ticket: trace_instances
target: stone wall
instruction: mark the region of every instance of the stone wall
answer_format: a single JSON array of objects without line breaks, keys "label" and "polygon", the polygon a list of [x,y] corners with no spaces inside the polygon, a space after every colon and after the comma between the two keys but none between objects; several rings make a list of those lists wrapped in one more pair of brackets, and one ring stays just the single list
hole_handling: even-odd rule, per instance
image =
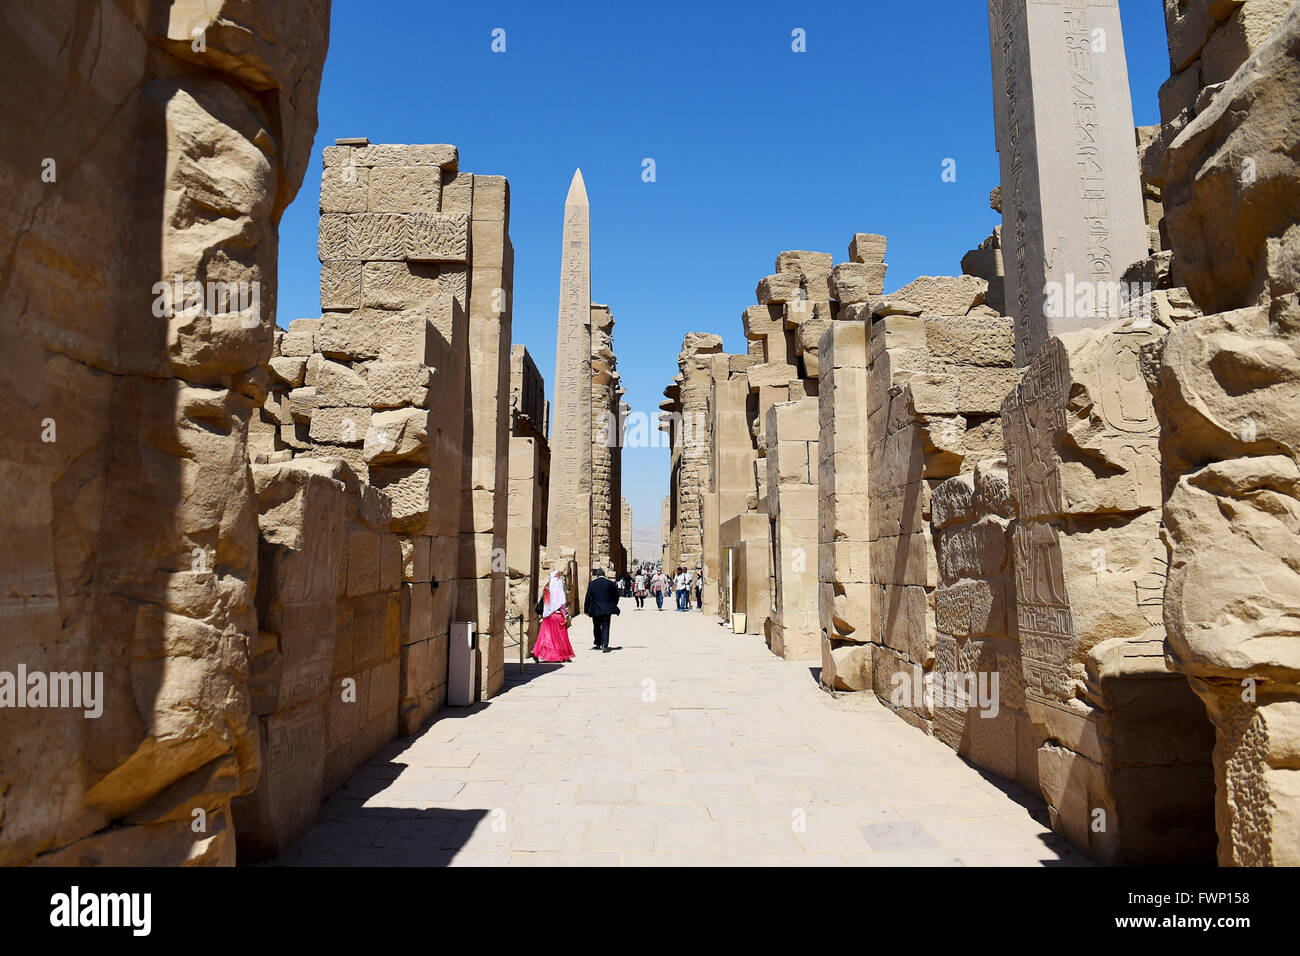
[{"label": "stone wall", "polygon": [[1213,765],[1219,862],[1224,865],[1295,865],[1300,862],[1300,633],[1294,621],[1300,603],[1300,467],[1300,367],[1294,358],[1300,346],[1300,224],[1300,143],[1300,11],[1293,3],[1252,0],[1211,4],[1165,0],[1173,76],[1161,91],[1165,228],[1173,255],[1172,271],[1205,315],[1177,324],[1146,357],[1161,433],[1164,526],[1170,561],[1164,604],[1168,659],[1202,700],[1214,727]]},{"label": "stone wall", "polygon": [[[103,675],[99,718],[71,708],[7,709],[0,749],[0,863],[172,865],[233,862],[230,798],[253,788],[259,776],[259,743],[248,678],[258,552],[254,491],[244,450],[248,423],[265,387],[259,369],[271,354],[276,302],[277,223],[302,182],[316,125],[316,98],[328,37],[327,1],[257,4],[5,4],[0,14],[6,45],[1,96],[7,131],[0,158],[7,194],[0,225],[7,255],[0,279],[0,325],[8,358],[0,388],[9,427],[0,457],[11,502],[4,519],[7,625],[0,641],[0,670]],[[218,282],[242,292],[238,304],[203,302]]]}]

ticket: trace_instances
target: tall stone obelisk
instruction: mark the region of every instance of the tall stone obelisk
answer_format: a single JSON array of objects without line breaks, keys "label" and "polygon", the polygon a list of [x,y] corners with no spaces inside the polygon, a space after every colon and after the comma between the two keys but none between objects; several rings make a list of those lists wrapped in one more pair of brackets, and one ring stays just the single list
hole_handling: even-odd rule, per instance
[{"label": "tall stone obelisk", "polygon": [[575,172],[565,203],[551,444],[551,467],[547,539],[549,551],[571,546],[577,552],[579,599],[591,574],[592,474],[590,208],[580,169]]},{"label": "tall stone obelisk", "polygon": [[1006,307],[1015,320],[1016,364],[1026,366],[1051,335],[1106,324],[1111,317],[1090,313],[1078,295],[1087,287],[1100,294],[1103,282],[1112,290],[1128,266],[1148,254],[1133,117],[1118,0],[988,0],[996,132],[1001,167]]}]

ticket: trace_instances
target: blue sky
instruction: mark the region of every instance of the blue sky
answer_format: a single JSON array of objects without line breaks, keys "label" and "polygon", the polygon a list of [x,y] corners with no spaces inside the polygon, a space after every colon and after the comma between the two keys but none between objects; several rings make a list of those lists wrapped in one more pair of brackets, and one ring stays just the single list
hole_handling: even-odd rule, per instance
[{"label": "blue sky", "polygon": [[[313,160],[301,190],[280,224],[279,322],[319,314],[316,244],[321,149],[341,136],[367,136],[371,142],[452,143],[459,146],[462,170],[507,176],[511,185],[511,234],[516,253],[513,341],[527,345],[552,393],[563,202],[575,167],[581,166],[591,203],[593,299],[611,306],[620,368],[631,408],[654,415],[686,331],[717,332],[731,352],[745,350],[739,317],[782,249],[826,250],[843,262],[853,232],[882,232],[889,240],[887,291],[922,274],[959,274],[961,256],[988,235],[998,219],[986,200],[999,179],[993,129],[986,5],[982,0],[936,0],[930,3],[616,3],[431,3],[426,0],[334,0]],[[1158,0],[1120,0],[1136,124],[1158,123],[1157,91],[1169,71],[1162,7]],[[666,448],[626,449],[623,486],[637,525],[658,525],[669,476]],[[957,182],[942,182],[942,163],[956,159]],[[495,28],[505,29],[506,52],[490,50]],[[791,51],[795,28],[806,34],[806,53]],[[656,182],[642,182],[645,158],[655,160]]]}]

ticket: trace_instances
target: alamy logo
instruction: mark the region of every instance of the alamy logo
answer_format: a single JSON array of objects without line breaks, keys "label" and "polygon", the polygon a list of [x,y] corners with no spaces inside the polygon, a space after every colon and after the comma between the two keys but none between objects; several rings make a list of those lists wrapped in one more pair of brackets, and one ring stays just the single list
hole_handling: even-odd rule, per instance
[{"label": "alamy logo", "polygon": [[1064,283],[1054,281],[1046,283],[1044,290],[1044,312],[1048,318],[1108,319],[1135,318],[1137,327],[1151,326],[1153,318],[1152,301],[1153,284],[1148,282],[1082,281],[1076,282],[1073,274],[1068,274]]},{"label": "alamy logo", "polygon": [[148,936],[151,931],[151,893],[82,893],[75,884],[68,893],[56,893],[51,898],[50,925],[56,927],[130,927],[134,936]]},{"label": "alamy logo", "polygon": [[203,283],[196,281],[184,282],[182,275],[176,274],[171,283],[159,281],[151,288],[155,296],[152,309],[154,316],[160,318],[172,318],[178,313],[195,312],[212,316],[227,314],[239,315],[242,328],[253,328],[260,324],[260,282],[229,282],[214,280]]},{"label": "alamy logo", "polygon": [[996,718],[1000,710],[1000,675],[996,672],[924,672],[915,667],[910,671],[899,671],[892,675],[890,700],[894,707],[917,709],[923,704],[928,709],[978,710],[981,717]]},{"label": "alamy logo", "polygon": [[28,671],[25,664],[19,664],[16,672],[0,671],[0,708],[62,708],[81,709],[86,718],[100,718],[103,710],[103,672],[58,672]]}]

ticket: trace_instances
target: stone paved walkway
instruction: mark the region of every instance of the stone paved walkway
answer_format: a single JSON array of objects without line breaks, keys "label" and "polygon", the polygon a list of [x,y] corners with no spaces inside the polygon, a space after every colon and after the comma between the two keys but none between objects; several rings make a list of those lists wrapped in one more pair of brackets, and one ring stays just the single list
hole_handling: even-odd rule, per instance
[{"label": "stone paved walkway", "polygon": [[569,665],[529,665],[523,677],[507,654],[507,689],[488,704],[446,712],[420,736],[394,741],[327,802],[318,825],[278,861],[281,865],[1080,865],[1088,861],[1047,829],[1041,801],[1016,786],[979,773],[943,745],[894,717],[870,695],[831,696],[819,690],[807,664],[787,663],[773,656],[758,637],[736,635],[700,614],[636,609],[630,603],[613,625],[613,653],[590,652],[590,620],[580,617],[571,634],[578,659]]}]

